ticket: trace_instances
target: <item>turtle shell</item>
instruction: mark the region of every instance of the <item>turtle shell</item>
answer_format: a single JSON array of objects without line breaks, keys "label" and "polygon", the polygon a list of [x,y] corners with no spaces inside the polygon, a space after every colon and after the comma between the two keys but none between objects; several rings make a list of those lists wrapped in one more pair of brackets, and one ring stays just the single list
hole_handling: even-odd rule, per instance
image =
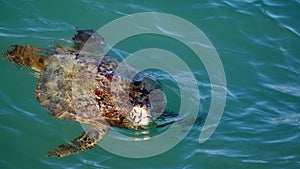
[{"label": "turtle shell", "polygon": [[[41,73],[36,90],[36,96],[43,106],[51,111],[52,115],[64,119],[70,119],[92,125],[103,120],[111,126],[116,126],[135,129],[143,119],[137,120],[137,117],[133,116],[130,112],[137,111],[133,108],[137,106],[146,110],[151,110],[150,118],[157,118],[164,109],[165,105],[163,96],[153,90],[160,89],[159,83],[149,78],[144,78],[137,80],[128,79],[128,77],[115,74],[115,70],[118,66],[118,62],[107,56],[102,56],[97,59],[94,57],[84,56],[77,54],[58,54],[49,56],[46,66]],[[129,67],[125,71],[131,73],[135,70]],[[151,107],[151,99],[153,102]]]}]

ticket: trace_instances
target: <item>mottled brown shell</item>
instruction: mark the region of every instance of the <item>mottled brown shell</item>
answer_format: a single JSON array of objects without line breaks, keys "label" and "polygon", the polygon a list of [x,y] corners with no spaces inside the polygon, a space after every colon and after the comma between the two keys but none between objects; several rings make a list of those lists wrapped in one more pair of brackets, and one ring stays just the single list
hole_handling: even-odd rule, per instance
[{"label": "mottled brown shell", "polygon": [[[157,83],[148,79],[146,83],[142,81],[138,82],[132,82],[131,79],[127,79],[123,77],[114,76],[114,71],[118,65],[118,62],[106,56],[99,56],[100,59],[93,58],[85,56],[80,56],[63,54],[59,55],[49,56],[47,66],[41,73],[36,90],[37,99],[41,102],[42,105],[51,111],[53,115],[63,119],[70,119],[89,124],[93,124],[105,120],[108,125],[134,129],[138,128],[138,124],[133,122],[129,115],[134,105],[140,104],[143,105],[150,105],[149,95],[152,90],[160,88]],[[119,83],[121,85],[117,85],[117,89],[112,90],[111,85],[112,81]]]}]

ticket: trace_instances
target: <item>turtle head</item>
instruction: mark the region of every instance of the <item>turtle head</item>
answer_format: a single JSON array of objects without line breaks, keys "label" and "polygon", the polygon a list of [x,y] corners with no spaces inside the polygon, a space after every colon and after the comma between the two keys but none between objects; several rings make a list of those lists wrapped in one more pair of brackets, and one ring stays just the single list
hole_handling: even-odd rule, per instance
[{"label": "turtle head", "polygon": [[150,106],[143,105],[139,105],[139,104],[133,107],[131,112],[130,112],[129,116],[132,120],[133,121],[138,124],[142,126],[146,126],[150,125],[153,121],[153,118],[152,118]]}]

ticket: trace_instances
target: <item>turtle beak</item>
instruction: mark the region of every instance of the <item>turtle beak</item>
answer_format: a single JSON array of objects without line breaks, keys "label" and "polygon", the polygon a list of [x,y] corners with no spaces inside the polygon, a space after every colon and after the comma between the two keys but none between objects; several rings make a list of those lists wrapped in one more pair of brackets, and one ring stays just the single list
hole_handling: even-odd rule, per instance
[{"label": "turtle beak", "polygon": [[144,106],[136,105],[136,107],[135,105],[130,113],[130,117],[132,120],[140,125],[145,126],[150,125],[153,121],[152,116],[150,110],[150,108],[146,106]]}]

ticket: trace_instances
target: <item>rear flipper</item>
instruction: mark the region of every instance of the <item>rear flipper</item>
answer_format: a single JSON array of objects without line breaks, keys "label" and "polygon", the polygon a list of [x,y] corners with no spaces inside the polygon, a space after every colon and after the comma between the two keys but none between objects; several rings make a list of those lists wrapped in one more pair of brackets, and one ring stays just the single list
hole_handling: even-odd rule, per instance
[{"label": "rear flipper", "polygon": [[84,151],[93,147],[99,142],[100,142],[108,131],[108,127],[105,127],[101,128],[93,128],[85,132],[79,137],[75,139],[67,144],[63,144],[59,146],[54,148],[49,152],[45,155],[48,157],[62,157],[77,153]]},{"label": "rear flipper", "polygon": [[39,72],[46,66],[46,63],[44,59],[51,53],[49,50],[46,50],[41,48],[30,46],[25,46],[13,45],[10,50],[6,50],[4,58],[5,57],[10,61],[14,63],[18,66],[22,66],[23,65],[28,67]]}]

